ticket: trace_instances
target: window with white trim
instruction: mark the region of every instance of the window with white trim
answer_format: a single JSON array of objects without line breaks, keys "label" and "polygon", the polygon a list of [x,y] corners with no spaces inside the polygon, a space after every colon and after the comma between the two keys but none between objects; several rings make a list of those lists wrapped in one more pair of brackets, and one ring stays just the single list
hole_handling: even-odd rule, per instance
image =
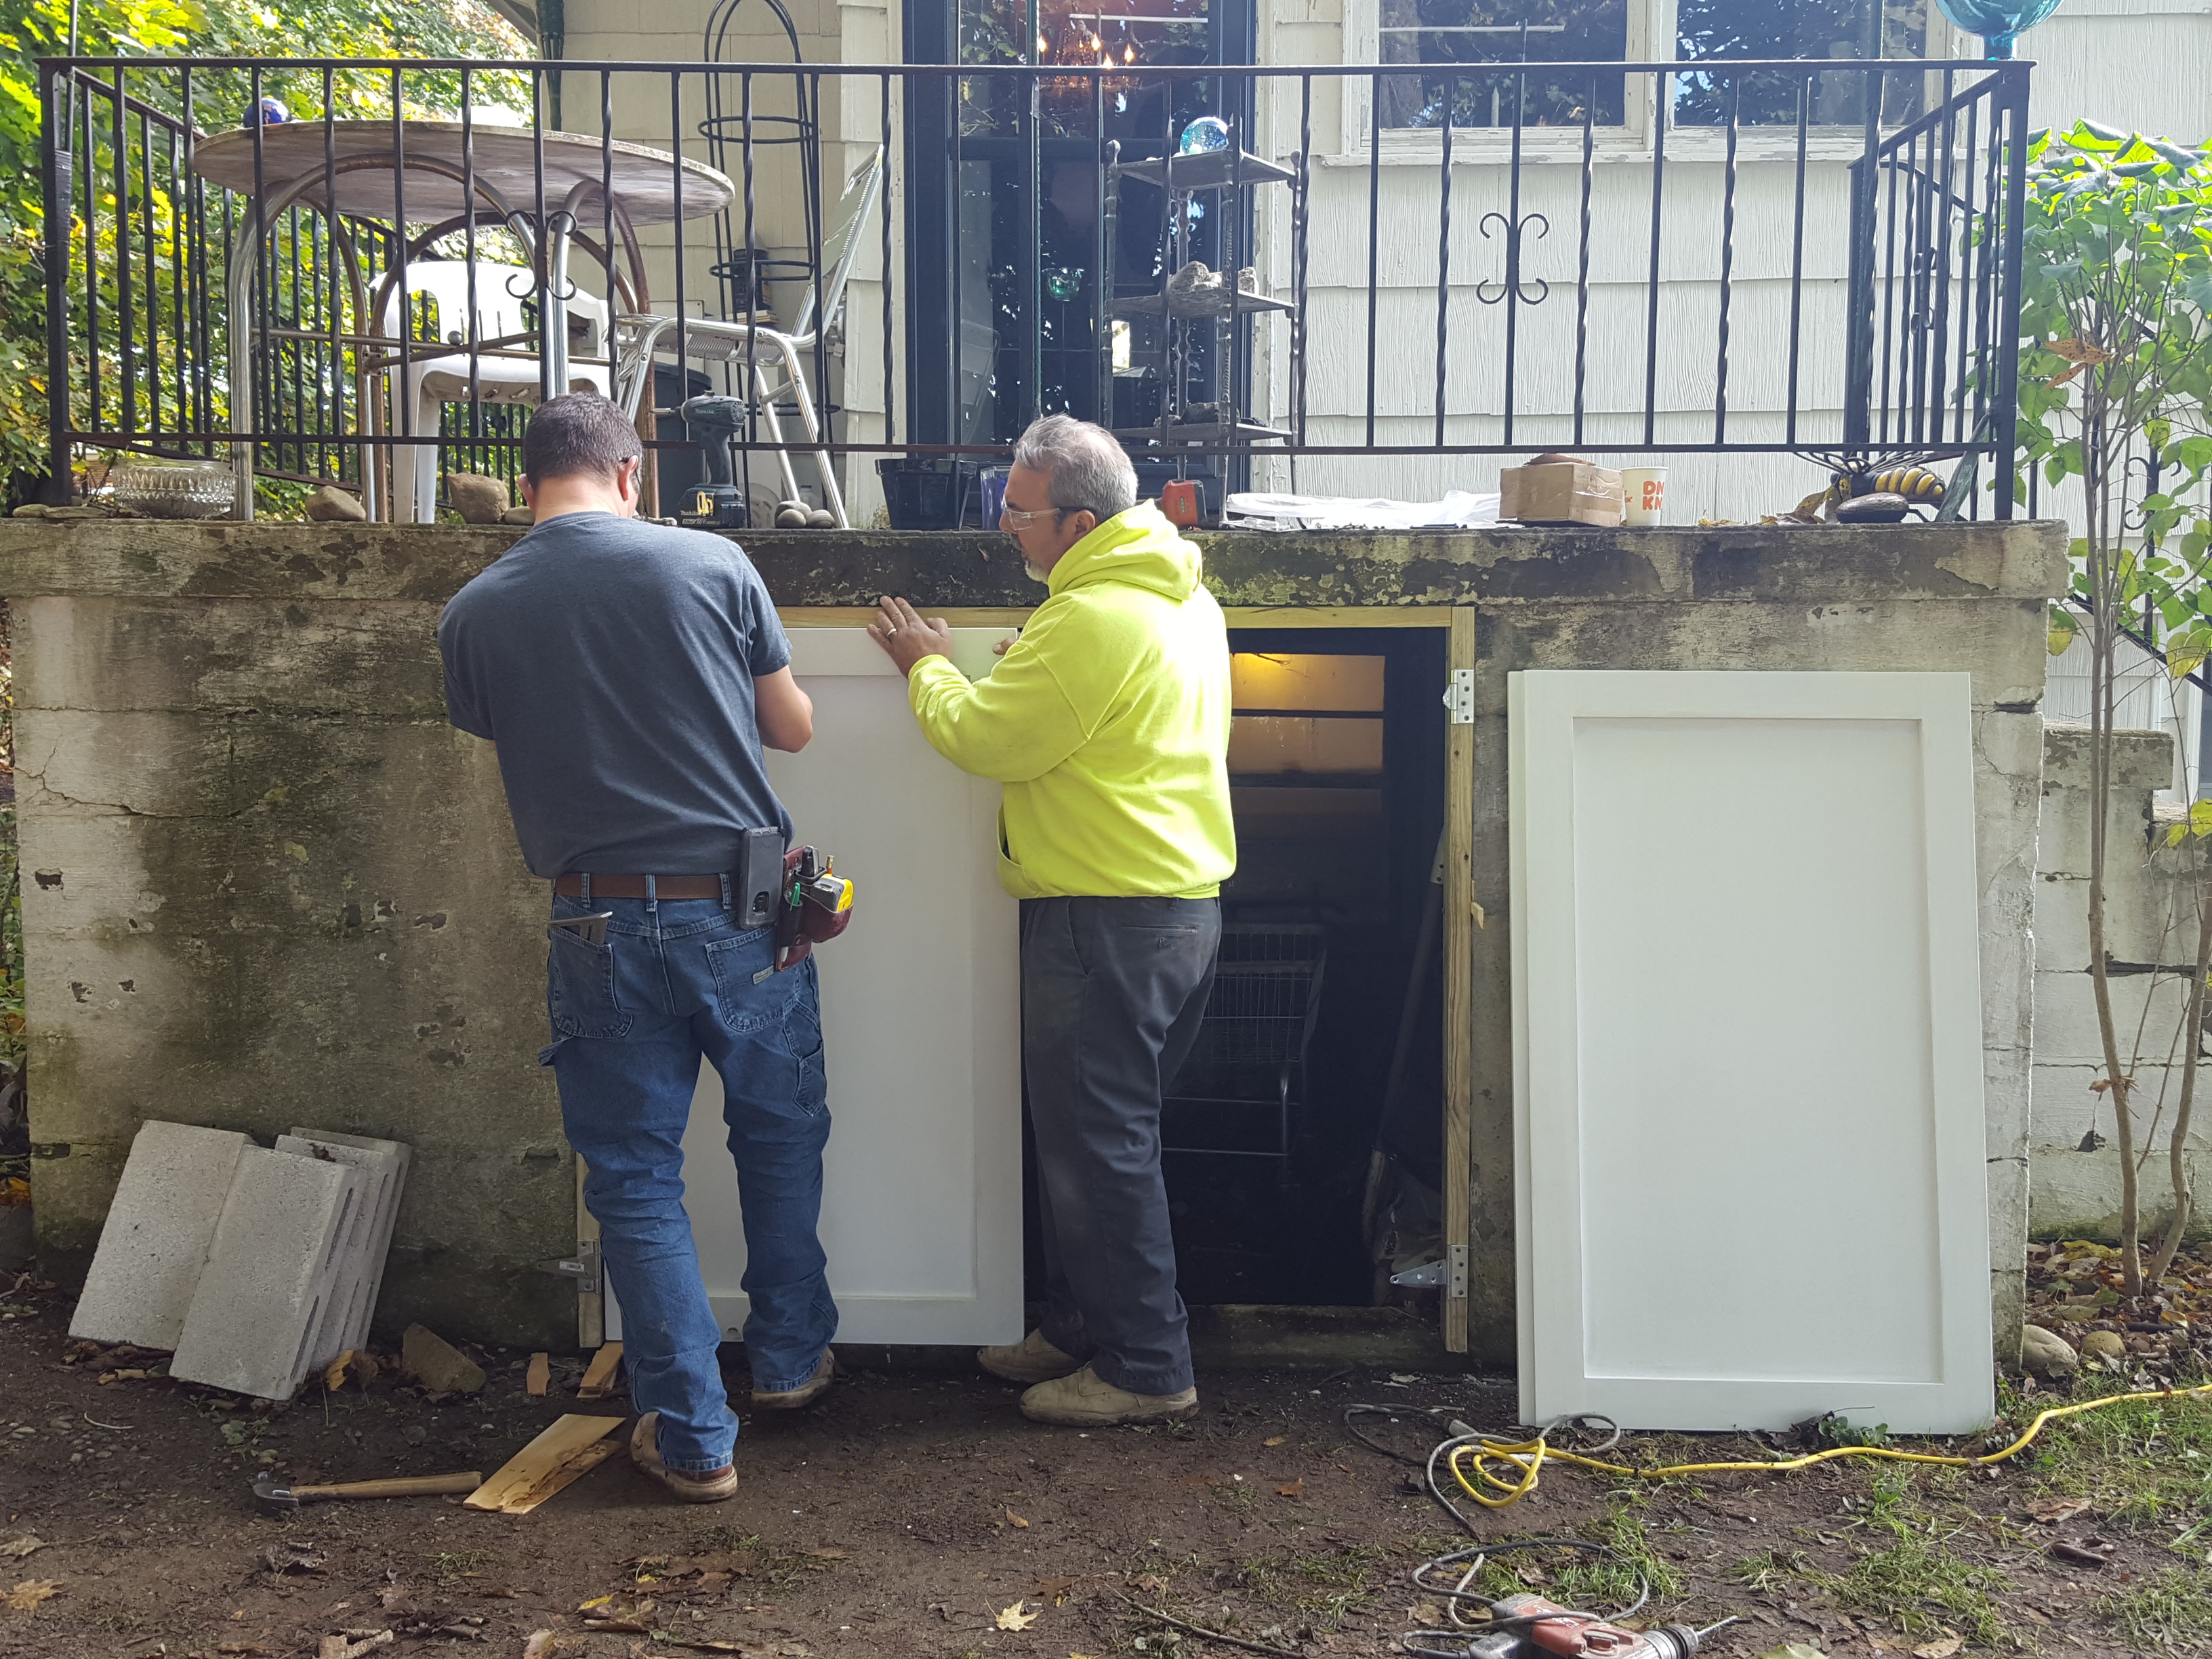
[{"label": "window with white trim", "polygon": [[[1744,125],[1795,125],[1804,77],[1783,71],[1730,76],[1720,65],[1730,59],[1923,58],[1929,52],[1931,0],[1376,0],[1376,63],[1420,66],[1416,72],[1382,77],[1379,115],[1385,129],[1437,128],[1449,120],[1455,128],[1581,126],[1587,111],[1600,127],[1624,125],[1626,76],[1547,69],[1549,64],[1617,62],[1644,55],[1711,66],[1677,74],[1669,123],[1686,128],[1724,125],[1733,110]],[[1864,120],[1865,75],[1818,75],[1810,81],[1805,118],[1814,125],[1856,125]],[[1884,76],[1882,118],[1886,125],[1911,120],[1923,106],[1923,76],[1902,71]]]}]

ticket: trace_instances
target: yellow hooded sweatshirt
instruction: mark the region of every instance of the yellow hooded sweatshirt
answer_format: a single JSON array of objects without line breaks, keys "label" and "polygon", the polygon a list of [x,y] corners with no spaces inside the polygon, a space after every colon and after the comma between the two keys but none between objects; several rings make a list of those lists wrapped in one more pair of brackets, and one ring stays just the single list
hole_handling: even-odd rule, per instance
[{"label": "yellow hooded sweatshirt", "polygon": [[1000,823],[1001,883],[1014,896],[1212,896],[1237,864],[1225,759],[1231,718],[1230,659],[1224,616],[1200,581],[1200,550],[1181,537],[1154,503],[1143,502],[1097,526],[1064,555],[1050,571],[1048,596],[987,678],[972,684],[944,656],[924,659],[909,675],[909,700],[928,742],[957,767],[1005,785]]}]

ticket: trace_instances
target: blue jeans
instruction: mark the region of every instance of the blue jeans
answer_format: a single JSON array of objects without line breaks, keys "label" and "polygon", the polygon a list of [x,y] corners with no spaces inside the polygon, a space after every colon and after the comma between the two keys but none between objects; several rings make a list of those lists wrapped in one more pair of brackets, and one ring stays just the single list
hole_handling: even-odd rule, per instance
[{"label": "blue jeans", "polygon": [[640,1412],[659,1411],[658,1449],[669,1468],[699,1472],[728,1465],[738,1430],[717,1364],[721,1333],[705,1291],[684,1197],[682,1146],[703,1054],[720,1076],[748,1253],[742,1285],[750,1301],[744,1335],[756,1389],[790,1390],[810,1378],[838,1323],[817,1231],[829,1117],[815,964],[756,979],[774,960],[771,930],[739,928],[721,901],[583,900],[556,896],[555,917],[612,911],[605,945],[592,946],[565,928],[550,933],[547,1004],[555,1042],[540,1058],[556,1069],[568,1141],[588,1165],[583,1199],[600,1227],[603,1269],[621,1304],[631,1398]]}]

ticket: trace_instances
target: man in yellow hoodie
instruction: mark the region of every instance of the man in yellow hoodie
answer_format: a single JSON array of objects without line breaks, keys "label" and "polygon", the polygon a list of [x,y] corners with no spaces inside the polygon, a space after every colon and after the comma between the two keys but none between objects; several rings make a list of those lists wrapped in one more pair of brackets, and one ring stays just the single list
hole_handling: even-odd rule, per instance
[{"label": "man in yellow hoodie", "polygon": [[1034,422],[1016,446],[1001,520],[1050,592],[988,677],[972,684],[951,663],[947,626],[887,597],[870,631],[909,678],[910,702],[928,742],[958,768],[1005,786],[999,829],[1001,882],[1020,901],[1024,1079],[1041,1176],[1048,1291],[1046,1321],[1018,1343],[980,1351],[984,1369],[1028,1387],[1021,1409],[1037,1420],[1086,1426],[1187,1417],[1198,1408],[1160,1162],[1161,1094],[1189,1051],[1209,994],[1220,932],[1218,886],[1236,866],[1225,758],[1231,724],[1229,653],[1223,613],[1200,582],[1201,556],[1138,490],[1133,466],[1109,432],[1062,415]]}]

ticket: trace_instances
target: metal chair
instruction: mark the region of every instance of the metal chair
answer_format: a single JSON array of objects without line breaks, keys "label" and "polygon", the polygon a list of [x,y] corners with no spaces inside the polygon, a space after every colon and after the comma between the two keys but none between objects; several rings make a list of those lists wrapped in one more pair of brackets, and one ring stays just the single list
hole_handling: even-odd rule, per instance
[{"label": "metal chair", "polygon": [[[536,277],[526,267],[490,261],[475,261],[472,325],[470,261],[418,260],[409,262],[404,295],[395,283],[384,302],[383,329],[395,342],[411,324],[419,301],[426,297],[436,306],[437,328],[445,349],[428,347],[428,356],[410,356],[403,373],[396,358],[386,360],[393,404],[391,430],[422,437],[439,432],[447,402],[535,405],[542,397],[543,378],[535,325],[524,315],[524,303],[535,291]],[[611,380],[605,360],[608,312],[601,299],[579,289],[565,299],[568,345],[566,391],[592,390],[609,394]],[[394,466],[395,517],[401,521],[428,523],[435,521],[441,445],[410,444],[408,465]],[[411,411],[412,429],[401,424],[401,410]]]},{"label": "metal chair", "polygon": [[817,468],[825,504],[840,528],[850,527],[825,441],[814,391],[807,382],[804,360],[820,344],[823,325],[837,318],[861,243],[863,229],[880,203],[885,156],[879,146],[849,177],[823,249],[823,281],[806,283],[793,325],[787,331],[762,322],[624,313],[616,317],[614,346],[621,372],[615,399],[634,422],[653,377],[655,356],[723,366],[747,384],[744,392],[770,434],[787,497],[799,494],[777,407],[787,396]]}]

